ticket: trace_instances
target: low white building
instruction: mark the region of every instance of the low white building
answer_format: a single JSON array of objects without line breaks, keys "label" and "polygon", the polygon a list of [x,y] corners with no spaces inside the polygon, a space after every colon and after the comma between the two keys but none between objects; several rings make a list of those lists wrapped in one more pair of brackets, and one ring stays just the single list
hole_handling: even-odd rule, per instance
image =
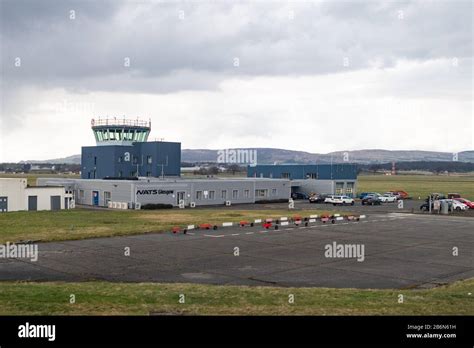
[{"label": "low white building", "polygon": [[21,211],[54,210],[68,209],[73,207],[72,194],[66,192],[64,186],[33,186],[31,187],[27,185],[27,179],[23,178],[0,178],[0,213],[4,212]]}]

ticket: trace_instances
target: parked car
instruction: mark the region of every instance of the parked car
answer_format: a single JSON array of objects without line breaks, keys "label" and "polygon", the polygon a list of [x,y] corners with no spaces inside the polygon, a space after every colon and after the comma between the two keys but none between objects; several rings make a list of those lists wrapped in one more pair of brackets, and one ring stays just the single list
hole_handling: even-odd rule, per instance
[{"label": "parked car", "polygon": [[430,198],[431,196],[431,208],[433,211],[434,204],[434,200],[446,199],[444,198],[446,197],[442,194],[438,193],[432,193],[425,199],[425,203],[420,206],[420,210],[423,211],[429,211],[429,206]]},{"label": "parked car", "polygon": [[384,203],[389,202],[394,202],[398,199],[395,196],[386,194],[384,195],[382,195],[378,193],[369,193],[369,194],[364,197],[364,198],[368,196],[371,197],[375,197],[380,200],[380,202]]},{"label": "parked car", "polygon": [[474,202],[471,201],[463,198],[454,198],[454,200],[458,201],[466,205],[471,209],[474,209]]},{"label": "parked car", "polygon": [[[453,199],[440,199],[439,201],[442,203],[448,204],[449,206],[449,210],[464,211],[470,208],[469,207],[469,206],[457,200]],[[420,210],[424,211],[428,211],[429,209],[429,199],[427,199],[424,204],[420,205]],[[432,201],[431,204],[431,209],[433,210],[434,205],[434,201]]]},{"label": "parked car", "polygon": [[381,201],[377,196],[373,195],[367,195],[361,200],[361,204],[364,205],[381,205]]},{"label": "parked car", "polygon": [[[419,209],[421,210],[419,211],[429,211],[429,202],[426,202],[422,204]],[[431,204],[431,208],[433,211],[433,209],[434,204],[432,200]]]},{"label": "parked car", "polygon": [[358,197],[359,199],[363,199],[364,197],[368,195],[375,194],[375,192],[363,192],[361,193],[360,193]]},{"label": "parked car", "polygon": [[327,196],[326,195],[318,194],[311,194],[309,198],[309,203],[324,203]]},{"label": "parked car", "polygon": [[470,208],[465,204],[454,199],[442,199],[444,200],[440,200],[440,202],[444,202],[449,204],[450,210],[463,211],[464,211]]},{"label": "parked car", "polygon": [[329,195],[325,198],[324,203],[329,204],[330,204],[334,203],[335,199],[335,196],[333,195]]},{"label": "parked car", "polygon": [[387,202],[392,203],[397,201],[397,197],[392,194],[383,194],[385,195],[381,195],[378,197],[381,201],[382,202]]},{"label": "parked car", "polygon": [[409,197],[409,195],[406,191],[400,190],[394,190],[387,192],[390,193],[397,197],[397,199],[405,199]]},{"label": "parked car", "polygon": [[299,200],[308,199],[308,196],[306,194],[298,192],[294,192],[292,193],[291,194],[291,198],[294,200]]},{"label": "parked car", "polygon": [[447,198],[450,199],[461,198],[461,195],[458,193],[448,193],[448,194]]},{"label": "parked car", "polygon": [[325,203],[329,203],[335,205],[354,205],[354,199],[350,197],[346,196],[342,196],[335,195],[331,196],[330,196],[324,200]]}]

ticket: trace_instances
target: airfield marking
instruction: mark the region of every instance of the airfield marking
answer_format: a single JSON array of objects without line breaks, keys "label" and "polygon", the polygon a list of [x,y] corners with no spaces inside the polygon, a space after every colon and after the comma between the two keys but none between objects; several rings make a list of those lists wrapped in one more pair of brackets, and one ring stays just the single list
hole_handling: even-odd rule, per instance
[{"label": "airfield marking", "polygon": [[[255,232],[245,232],[245,235],[252,235],[256,233],[267,233],[272,232],[272,234],[277,232],[281,232],[304,229],[313,228],[325,227],[341,225],[350,225],[360,223],[374,223],[381,222],[394,221],[407,218],[404,216],[398,216],[396,217],[391,217],[382,219],[370,220],[361,221],[345,222],[333,224],[318,224],[310,226],[292,227],[275,230],[262,230]],[[238,236],[242,233],[232,233],[234,234],[220,235],[214,235],[204,234],[205,237],[219,238],[227,236]],[[188,232],[188,234],[194,235],[196,233]]]}]

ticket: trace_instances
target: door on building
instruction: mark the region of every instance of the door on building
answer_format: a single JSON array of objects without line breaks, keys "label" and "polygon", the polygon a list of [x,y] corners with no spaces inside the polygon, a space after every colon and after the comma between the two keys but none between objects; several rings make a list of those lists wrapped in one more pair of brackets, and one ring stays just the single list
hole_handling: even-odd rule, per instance
[{"label": "door on building", "polygon": [[97,191],[92,191],[92,203],[94,206],[98,206],[99,204],[99,192]]},{"label": "door on building", "polygon": [[354,183],[352,182],[347,182],[346,185],[346,195],[350,197],[353,197],[354,195]]},{"label": "door on building", "polygon": [[7,212],[8,210],[8,197],[0,197],[0,212]]},{"label": "door on building", "polygon": [[185,198],[185,192],[177,192],[177,204],[181,203],[180,202],[180,200],[183,200],[184,202]]},{"label": "door on building", "polygon": [[37,196],[28,196],[28,210],[31,211],[37,211]]},{"label": "door on building", "polygon": [[60,210],[61,208],[61,196],[51,196],[51,210]]},{"label": "door on building", "polygon": [[111,192],[104,191],[104,206],[108,206],[108,202],[111,201]]}]

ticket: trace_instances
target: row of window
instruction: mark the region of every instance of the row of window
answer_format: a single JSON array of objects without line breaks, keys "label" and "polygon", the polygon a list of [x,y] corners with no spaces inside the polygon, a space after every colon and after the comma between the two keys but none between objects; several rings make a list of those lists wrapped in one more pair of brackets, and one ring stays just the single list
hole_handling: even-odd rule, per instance
[{"label": "row of window", "polygon": [[[129,173],[129,177],[135,177],[137,176],[137,172],[135,171],[130,171]],[[118,177],[123,177],[124,175],[123,176],[123,171],[119,170],[121,171],[118,171]],[[148,171],[147,170],[146,175],[147,177],[151,177],[152,176],[152,172]]]},{"label": "row of window", "polygon": [[[216,199],[216,191],[211,190],[209,191],[196,191],[195,197],[197,201],[198,200],[207,199],[212,200]],[[233,200],[241,198],[240,197],[241,192],[244,198],[250,198],[250,190],[245,188],[242,192],[239,190],[233,188],[231,197]],[[255,192],[255,197],[268,197],[268,189],[256,189]],[[221,190],[221,194],[220,198],[226,200],[228,199],[228,194],[227,190]],[[273,188],[271,192],[272,197],[277,195],[277,189]]]},{"label": "row of window", "polygon": [[[317,173],[306,173],[306,178],[309,179],[319,179],[319,174]],[[291,173],[285,172],[286,173],[281,173],[280,178],[285,179],[291,179]],[[273,178],[273,173],[269,173],[269,178]],[[260,173],[260,177],[264,177],[264,173]]]},{"label": "row of window", "polygon": [[[200,191],[196,191],[195,199],[198,200],[207,199],[212,200],[216,199],[216,191],[212,190],[208,191],[204,191],[198,190]],[[255,197],[268,197],[268,189],[255,189]],[[232,199],[238,199],[240,196],[240,191],[236,189],[232,189]],[[228,190],[221,190],[221,199],[227,200],[228,198],[227,193],[228,195]],[[250,189],[244,189],[242,193],[243,193],[243,198],[250,198]],[[85,197],[84,190],[79,190],[79,200],[84,200]],[[104,198],[107,203],[108,199],[109,201],[111,196],[110,192],[104,192]],[[277,189],[273,188],[271,192],[272,197],[277,195]]]},{"label": "row of window", "polygon": [[100,141],[117,140],[121,141],[123,140],[127,141],[144,142],[146,141],[148,135],[148,131],[140,131],[134,130],[132,131],[120,129],[109,129],[107,130],[96,130],[95,133],[96,138]]},{"label": "row of window", "polygon": [[[153,157],[151,155],[147,155],[146,158],[146,163],[148,164],[152,164],[153,160]],[[138,164],[139,162],[139,157],[137,156],[133,156],[132,159],[132,163],[134,164]],[[120,163],[124,162],[124,160],[123,156],[119,156],[117,160],[118,160],[118,163]]]},{"label": "row of window", "polygon": [[[344,183],[342,182],[336,182],[335,194],[342,195],[344,194]],[[346,185],[345,194],[353,194],[354,190],[354,183],[350,182],[349,181]]]}]

